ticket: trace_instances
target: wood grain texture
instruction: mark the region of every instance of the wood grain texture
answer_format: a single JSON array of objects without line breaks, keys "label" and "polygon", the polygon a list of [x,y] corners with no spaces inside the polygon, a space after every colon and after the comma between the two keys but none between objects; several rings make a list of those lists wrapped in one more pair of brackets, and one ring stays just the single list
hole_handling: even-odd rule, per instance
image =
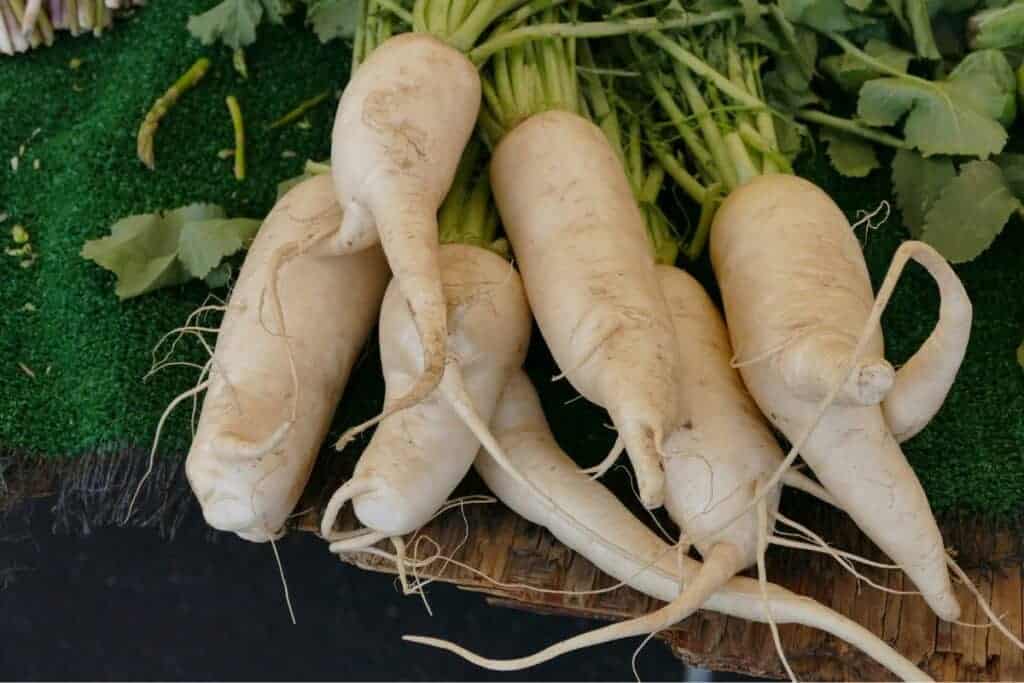
[{"label": "wood grain texture", "polygon": [[[491,577],[494,582],[457,565],[438,561],[418,571],[418,576],[449,582],[486,595],[489,603],[537,612],[619,620],[648,612],[660,603],[627,587],[596,593],[613,585],[612,580],[540,528],[521,519],[499,503],[451,509],[423,528],[419,535],[437,541],[442,553]],[[1024,681],[1024,656],[1007,640],[992,628],[977,628],[938,621],[919,596],[883,592],[852,576],[826,555],[772,547],[766,562],[770,579],[794,591],[814,598],[871,629],[938,680],[975,681]],[[974,519],[956,519],[943,524],[944,538],[976,585],[1017,635],[1022,633],[1024,609],[1022,535],[1018,528],[994,528]],[[661,636],[676,656],[690,664],[714,670],[777,678],[785,678],[767,626],[702,611]],[[806,681],[891,680],[890,674],[859,651],[829,635],[804,626],[782,625],[780,630],[786,653],[797,676]],[[786,514],[817,531],[832,544],[878,561],[886,560],[845,516],[800,497],[787,505]],[[900,592],[912,588],[899,571],[859,567],[865,578]],[[381,557],[354,553],[343,559],[367,570],[395,573],[395,565]],[[957,586],[966,622],[985,623],[984,616],[964,586]],[[312,511],[298,521],[301,529],[315,533],[326,492],[308,500]],[[341,517],[340,528],[355,528],[356,524],[349,507]],[[432,555],[436,550],[424,540],[419,547],[418,557]],[[552,591],[575,591],[582,596],[539,592],[530,588]],[[378,547],[391,553],[389,542]],[[408,552],[417,552],[414,538]]]}]

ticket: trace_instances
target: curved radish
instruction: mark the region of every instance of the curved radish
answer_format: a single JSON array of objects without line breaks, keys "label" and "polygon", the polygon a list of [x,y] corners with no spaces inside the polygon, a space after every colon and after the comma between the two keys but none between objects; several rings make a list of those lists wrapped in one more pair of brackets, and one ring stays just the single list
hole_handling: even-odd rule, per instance
[{"label": "curved radish", "polygon": [[384,415],[417,403],[439,385],[444,369],[444,356],[447,334],[438,250],[437,212],[452,183],[460,157],[474,128],[481,97],[480,80],[474,67],[461,53],[427,34],[409,33],[390,38],[374,50],[353,75],[340,100],[332,136],[332,172],[346,217],[336,240],[339,250],[353,250],[379,239],[402,295],[409,304],[422,346],[422,366],[417,381],[409,385],[405,394],[390,396]]},{"label": "curved radish", "polygon": [[656,276],[652,247],[641,214],[621,164],[599,128],[577,115],[551,110],[528,119],[507,134],[493,154],[491,180],[498,209],[521,270],[531,308],[549,348],[563,373],[585,398],[607,409],[627,448],[638,478],[641,502],[650,509],[662,505],[664,480],[660,455],[663,440],[677,425],[678,358],[674,331]]},{"label": "curved radish", "polygon": [[[561,515],[552,515],[549,506],[482,451],[474,465],[492,492],[521,517],[548,529],[555,537],[614,578],[654,598],[670,602],[680,594],[680,583],[687,590],[701,572],[701,563],[679,555],[633,515],[608,490],[579,471],[575,463],[558,448],[545,419],[536,393],[523,372],[517,372],[506,387],[492,426],[511,461],[546,495],[571,509],[578,524],[569,524]],[[802,597],[771,583],[768,587],[768,601],[763,601],[757,581],[735,576],[709,598],[704,608],[751,621],[767,622],[770,616],[776,623],[796,623],[818,628],[854,645],[904,680],[930,680],[927,675],[869,631],[849,619],[808,598]],[[446,649],[480,666],[497,670],[518,670],[536,663],[532,657],[515,660],[493,660],[480,657],[454,644],[431,638],[405,635],[404,640]],[[566,642],[553,647],[564,648]]]},{"label": "curved radish", "polygon": [[[489,421],[508,377],[523,363],[531,330],[530,315],[520,278],[510,263],[488,250],[462,244],[449,244],[439,250],[449,326],[447,345],[449,360],[440,386],[419,404],[383,418],[357,465],[353,477],[333,495],[322,518],[321,535],[335,542],[331,550],[342,551],[368,546],[385,537],[396,537],[416,530],[433,516],[467,473],[481,444],[456,405],[465,402],[458,388],[463,385],[470,401],[483,421]],[[380,345],[388,400],[409,390],[421,372],[423,348],[412,315],[396,280],[387,289],[381,312]],[[351,498],[357,519],[368,529],[365,538],[343,539],[332,531],[339,509]]]},{"label": "curved radish", "polygon": [[[298,245],[313,244],[322,236],[336,231],[342,217],[329,176],[308,179],[288,192],[268,215],[248,253],[220,327],[198,428],[186,461],[186,474],[209,525],[253,541],[267,541],[278,535],[303,490],[351,370],[373,326],[388,277],[387,264],[379,247],[344,257],[323,251],[322,240],[302,254]],[[285,326],[283,337],[267,287],[276,279]],[[279,255],[288,248],[297,255],[284,263]]]},{"label": "curved radish", "polygon": [[[818,399],[847,374],[849,360],[873,308],[873,293],[860,247],[844,215],[826,194],[811,183],[790,175],[759,176],[730,194],[717,212],[711,232],[711,259],[723,296],[729,328],[743,380],[761,409],[788,438],[795,441],[812,425],[819,410]],[[879,326],[866,342],[867,360],[858,363],[842,393],[844,399],[828,407],[800,451],[825,487],[873,541],[906,571],[935,612],[944,619],[955,620],[960,609],[950,584],[942,538],[921,485],[906,460],[878,405],[892,384]]]},{"label": "curved radish", "polygon": [[969,341],[973,315],[973,307],[961,281],[947,261],[930,246],[922,242],[909,242],[902,244],[893,261],[913,259],[923,266],[938,286],[940,297],[939,319],[934,329],[922,346],[897,372],[894,385],[882,405],[886,420],[895,437],[901,442],[912,438],[928,424],[941,407],[957,375]]}]

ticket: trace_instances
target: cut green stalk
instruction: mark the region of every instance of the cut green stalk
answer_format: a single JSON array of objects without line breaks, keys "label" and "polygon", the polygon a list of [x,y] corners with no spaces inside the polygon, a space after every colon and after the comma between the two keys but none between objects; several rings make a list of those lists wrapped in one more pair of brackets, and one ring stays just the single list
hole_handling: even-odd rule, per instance
[{"label": "cut green stalk", "polygon": [[293,109],[269,125],[269,129],[273,129],[287,125],[299,119],[309,111],[325,100],[330,96],[330,90],[326,90],[314,96],[301,102]]},{"label": "cut green stalk", "polygon": [[182,95],[186,91],[193,87],[203,78],[210,66],[210,61],[205,58],[200,58],[155,102],[145,117],[139,129],[137,136],[137,154],[141,161],[151,170],[155,169],[154,148],[154,140],[157,129],[161,120]]},{"label": "cut green stalk", "polygon": [[234,175],[237,181],[244,180],[246,175],[245,150],[245,141],[244,124],[241,110],[237,98],[233,95],[229,95],[226,99],[226,104],[230,114],[234,135],[235,146],[234,151]]}]

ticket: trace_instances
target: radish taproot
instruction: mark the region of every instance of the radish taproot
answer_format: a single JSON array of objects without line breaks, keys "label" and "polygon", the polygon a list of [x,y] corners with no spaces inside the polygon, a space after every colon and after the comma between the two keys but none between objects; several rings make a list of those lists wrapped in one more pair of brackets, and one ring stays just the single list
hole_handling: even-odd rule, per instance
[{"label": "radish taproot", "polygon": [[[372,330],[388,277],[387,263],[378,247],[348,256],[332,253],[324,237],[335,232],[343,219],[329,176],[318,176],[298,184],[275,205],[251,246],[226,309],[213,356],[209,383],[196,433],[186,461],[186,475],[209,525],[252,541],[266,541],[277,537],[303,490],[352,367]],[[280,259],[284,249],[293,255],[287,262]]]},{"label": "radish taproot", "polygon": [[[449,327],[446,346],[449,359],[439,387],[418,404],[383,418],[358,463],[353,475],[331,498],[322,517],[321,535],[332,543],[332,551],[348,551],[415,531],[436,513],[470,468],[483,439],[477,421],[482,422],[485,430],[509,375],[520,366],[525,356],[532,325],[520,278],[508,261],[485,249],[464,244],[446,244],[439,251]],[[415,382],[421,366],[422,345],[411,313],[395,280],[385,295],[381,312],[380,331],[381,355],[388,397],[404,392]],[[355,515],[365,528],[355,535],[339,536],[333,529],[341,507],[352,499]],[[478,415],[467,419],[467,408]]]},{"label": "radish taproot", "polygon": [[[733,192],[718,209],[711,233],[711,258],[722,293],[730,332],[743,379],[756,401],[775,426],[796,443],[805,438],[800,451],[823,485],[872,540],[903,568],[936,613],[945,620],[957,620],[960,609],[950,583],[942,538],[919,480],[906,460],[879,404],[886,395],[876,373],[863,369],[882,367],[884,352],[881,328],[876,326],[866,344],[866,358],[850,371],[850,358],[873,309],[871,284],[861,249],[843,213],[823,191],[805,180],[783,174],[758,177]],[[900,431],[913,431],[923,425],[942,401],[912,373],[899,393],[926,401],[917,415],[904,412],[896,418]],[[936,355],[949,360],[948,367],[958,367],[969,333],[969,306],[966,317],[956,321],[952,334],[960,348],[944,348]],[[853,375],[844,396],[819,415],[820,394],[848,374]],[[949,372],[938,381],[948,388]],[[936,365],[934,360],[909,369]],[[808,394],[809,385],[819,390]]]},{"label": "radish taproot", "polygon": [[498,209],[521,270],[530,305],[545,340],[562,372],[585,398],[607,409],[628,451],[638,479],[641,500],[648,509],[662,505],[665,479],[661,461],[663,440],[678,424],[677,396],[679,362],[674,330],[657,278],[650,240],[619,159],[595,124],[571,113],[553,110],[534,115],[506,134],[496,149],[491,164],[491,178]]},{"label": "radish taproot", "polygon": [[[567,525],[565,516],[551,514],[551,507],[482,451],[474,464],[490,490],[517,514],[549,530],[556,538],[619,581],[657,599],[670,602],[692,585],[702,571],[700,562],[679,554],[635,517],[606,488],[578,470],[577,465],[557,445],[544,416],[536,392],[523,372],[516,372],[503,393],[493,423],[493,431],[506,450],[507,457],[550,499],[554,499],[573,511],[575,523]],[[927,675],[867,629],[811,599],[797,595],[777,585],[769,584],[767,601],[763,599],[757,581],[736,576],[709,597],[704,606],[709,610],[752,621],[802,624],[825,631],[853,645],[906,681],[930,680]],[[450,642],[421,636],[404,636],[404,640],[447,650],[479,666],[496,670],[518,670],[573,649],[564,642],[532,657],[515,660],[496,660],[480,657]]]},{"label": "radish taproot", "polygon": [[391,394],[384,415],[417,404],[439,384],[443,373],[447,331],[438,252],[439,246],[436,214],[452,184],[460,158],[474,128],[481,97],[480,81],[474,67],[460,52],[429,35],[409,33],[390,38],[370,53],[353,75],[340,100],[332,136],[332,172],[346,217],[336,239],[341,251],[357,251],[380,241],[397,284],[410,308],[422,346],[423,362],[417,381],[408,386],[405,394]]}]

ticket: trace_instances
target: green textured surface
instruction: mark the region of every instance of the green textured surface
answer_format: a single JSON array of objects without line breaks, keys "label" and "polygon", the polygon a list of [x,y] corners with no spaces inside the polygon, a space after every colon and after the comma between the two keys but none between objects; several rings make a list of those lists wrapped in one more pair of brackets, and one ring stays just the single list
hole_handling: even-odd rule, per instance
[{"label": "green textured surface", "polygon": [[[277,182],[298,173],[305,158],[326,158],[333,105],[324,103],[307,117],[313,126],[267,131],[266,125],[305,99],[329,87],[340,88],[348,71],[347,47],[338,42],[321,46],[294,16],[285,27],[268,29],[247,53],[251,79],[244,81],[233,71],[227,50],[201,47],[184,32],[187,15],[211,5],[209,1],[154,2],[100,40],[62,35],[55,47],[0,62],[0,211],[11,215],[0,227],[0,238],[8,247],[11,224],[23,223],[41,257],[31,269],[21,270],[16,259],[4,256],[0,268],[0,452],[66,457],[149,444],[161,409],[196,378],[189,370],[171,370],[144,384],[141,380],[151,363],[150,349],[163,333],[179,325],[208,292],[203,285],[181,286],[119,304],[113,294],[113,276],[77,256],[83,241],[104,234],[111,223],[124,215],[199,201],[223,203],[232,215],[260,216],[271,207]],[[1024,376],[1014,356],[1024,330],[1024,232],[1016,218],[993,248],[976,262],[959,268],[975,304],[975,332],[959,382],[935,423],[905,447],[937,509],[1000,513],[1019,512],[1024,500]],[[528,363],[560,441],[582,461],[597,461],[611,441],[599,410],[580,401],[565,404],[573,395],[566,383],[546,384],[552,373],[548,354],[536,343]],[[936,292],[915,266],[900,288],[884,320],[890,360],[902,362],[927,335],[936,313]],[[152,101],[201,54],[211,57],[214,65],[200,86],[183,97],[157,133],[157,171],[149,172],[135,159],[135,129]],[[832,194],[851,217],[891,196],[885,171],[856,182],[836,177],[819,158],[810,158],[802,169]],[[374,354],[358,368],[339,412],[338,427],[371,413],[382,394]],[[238,95],[248,126],[249,178],[240,184],[231,176],[231,161],[218,159],[217,152],[234,144],[224,98],[228,93]],[[886,225],[867,236],[867,255],[877,285],[895,245],[906,236],[895,212]],[[178,454],[187,444],[187,408],[171,419],[161,450]],[[17,174],[7,162],[23,143],[26,149]],[[18,367],[19,361],[36,372],[33,380]],[[68,67],[74,56],[84,61],[77,71]],[[707,278],[706,262],[697,271]],[[21,310],[29,302],[37,312]]]}]

